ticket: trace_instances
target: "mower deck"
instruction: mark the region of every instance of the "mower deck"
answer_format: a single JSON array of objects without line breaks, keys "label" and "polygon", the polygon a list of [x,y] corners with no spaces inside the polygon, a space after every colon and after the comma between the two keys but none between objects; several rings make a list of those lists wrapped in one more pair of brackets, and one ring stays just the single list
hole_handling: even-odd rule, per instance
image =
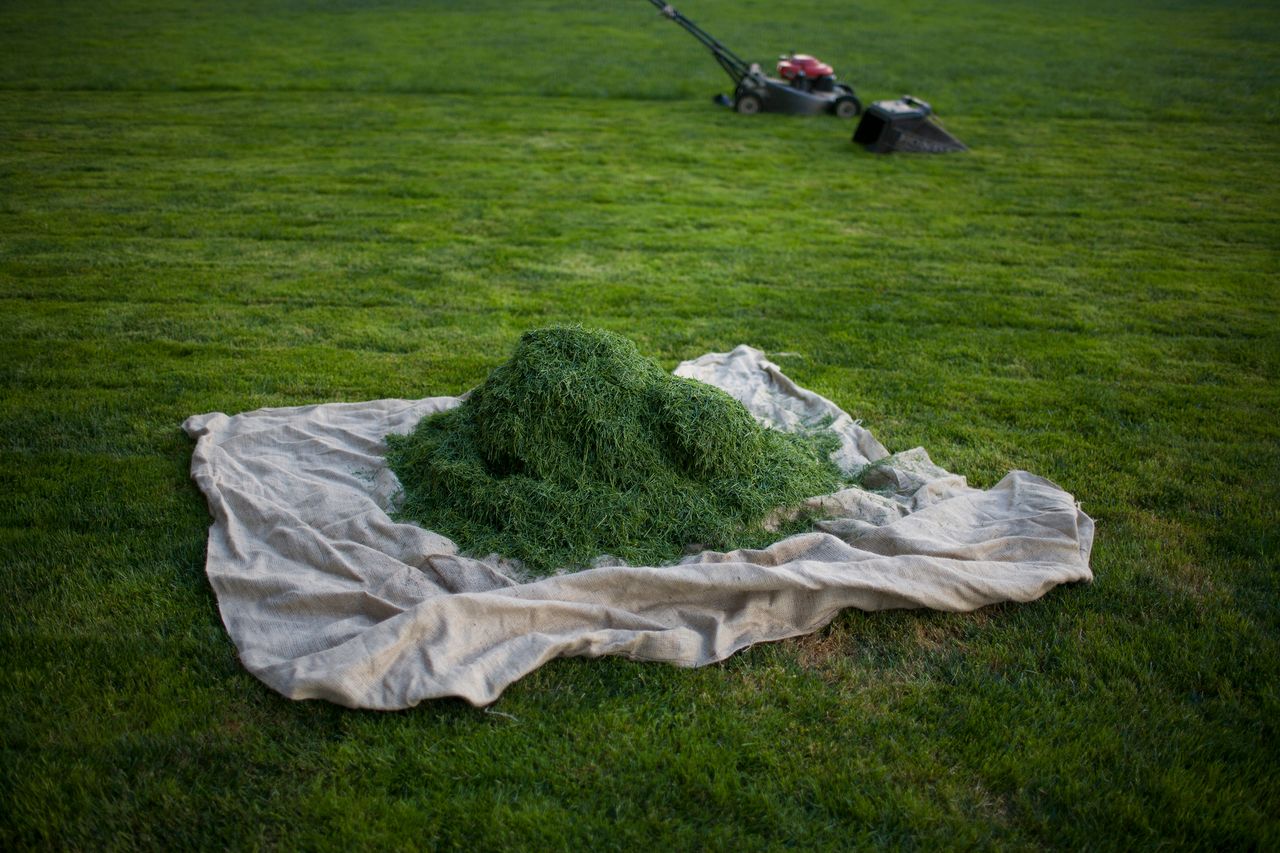
[{"label": "mower deck", "polygon": [[802,89],[783,80],[767,77],[759,73],[745,76],[735,90],[732,103],[735,111],[744,114],[753,114],[759,112],[773,112],[797,115],[832,114],[842,118],[852,118],[861,113],[862,107],[851,88],[844,84],[838,84],[830,91],[815,91]]}]

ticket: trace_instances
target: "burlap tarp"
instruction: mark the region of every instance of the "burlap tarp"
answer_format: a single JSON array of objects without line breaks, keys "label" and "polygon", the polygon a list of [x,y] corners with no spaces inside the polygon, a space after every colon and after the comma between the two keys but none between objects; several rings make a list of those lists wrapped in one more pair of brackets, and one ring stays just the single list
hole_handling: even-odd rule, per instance
[{"label": "burlap tarp", "polygon": [[434,697],[459,696],[478,706],[494,701],[507,686],[554,657],[614,655],[693,666],[719,661],[747,646],[816,631],[842,609],[930,608],[963,612],[997,602],[1034,600],[1059,583],[1088,580],[1093,524],[1068,493],[1044,479],[1016,470],[985,492],[934,465],[922,449],[890,456],[868,431],[828,400],[794,384],[757,350],[744,346],[681,364],[675,372],[719,386],[744,403],[757,417],[782,429],[829,419],[843,441],[836,458],[847,471],[877,462],[863,488],[817,498],[829,517],[813,532],[790,537],[762,551],[696,554],[671,567],[633,567],[602,561],[588,570],[529,581],[508,560],[460,557],[454,544],[439,534],[391,519],[400,486],[383,461],[385,435],[408,432],[424,416],[459,404],[456,396],[263,409],[230,417],[218,412],[190,417],[183,427],[196,440],[191,474],[207,497],[212,517],[205,567],[228,631],[249,671],[288,698],[321,698],[354,708],[400,709]]}]

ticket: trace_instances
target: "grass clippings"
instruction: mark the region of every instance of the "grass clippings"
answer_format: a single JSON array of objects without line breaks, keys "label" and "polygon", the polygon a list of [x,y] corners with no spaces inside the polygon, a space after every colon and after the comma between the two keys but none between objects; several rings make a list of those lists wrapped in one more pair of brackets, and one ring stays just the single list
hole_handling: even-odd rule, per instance
[{"label": "grass clippings", "polygon": [[759,424],[742,404],[715,386],[669,374],[619,334],[573,326],[557,326],[524,333],[512,357],[497,368],[459,407],[423,419],[411,434],[388,436],[388,461],[405,489],[400,515],[451,537],[468,553],[512,556],[540,575],[565,566],[582,567],[605,553],[630,562],[658,563],[673,560],[689,545],[724,549],[761,546],[779,535],[762,524],[772,510],[836,488],[841,474],[828,455],[838,442],[828,430],[782,433]]}]

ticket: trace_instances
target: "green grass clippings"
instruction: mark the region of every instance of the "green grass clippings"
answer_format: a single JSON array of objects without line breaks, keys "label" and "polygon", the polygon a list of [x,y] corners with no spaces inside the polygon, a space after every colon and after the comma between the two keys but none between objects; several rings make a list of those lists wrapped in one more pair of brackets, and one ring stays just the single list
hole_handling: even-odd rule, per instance
[{"label": "green grass clippings", "polygon": [[835,488],[840,472],[827,456],[837,442],[830,432],[783,433],[760,425],[741,403],[714,386],[669,374],[620,334],[571,326],[557,326],[524,333],[511,359],[496,368],[460,407],[423,419],[409,436],[389,435],[388,461],[405,488],[401,515],[454,538],[467,553],[515,556],[534,572],[545,573],[563,566],[580,566],[605,553],[633,562],[657,563],[674,559],[690,544],[724,549],[757,546],[776,536],[761,524],[771,510]]}]

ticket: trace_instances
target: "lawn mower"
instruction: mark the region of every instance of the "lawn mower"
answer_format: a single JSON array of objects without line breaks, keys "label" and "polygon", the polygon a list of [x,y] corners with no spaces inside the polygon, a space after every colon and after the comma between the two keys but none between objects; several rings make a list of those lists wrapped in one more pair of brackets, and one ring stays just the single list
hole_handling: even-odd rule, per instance
[{"label": "lawn mower", "polygon": [[798,114],[829,113],[845,119],[856,117],[862,112],[862,106],[851,86],[837,81],[831,66],[805,54],[792,53],[781,56],[777,64],[778,78],[766,76],[757,63],[747,63],[663,0],[650,0],[663,16],[677,23],[710,50],[716,60],[734,82],[733,98],[718,95],[716,101],[731,106],[739,113],[748,115],[763,112]]}]

